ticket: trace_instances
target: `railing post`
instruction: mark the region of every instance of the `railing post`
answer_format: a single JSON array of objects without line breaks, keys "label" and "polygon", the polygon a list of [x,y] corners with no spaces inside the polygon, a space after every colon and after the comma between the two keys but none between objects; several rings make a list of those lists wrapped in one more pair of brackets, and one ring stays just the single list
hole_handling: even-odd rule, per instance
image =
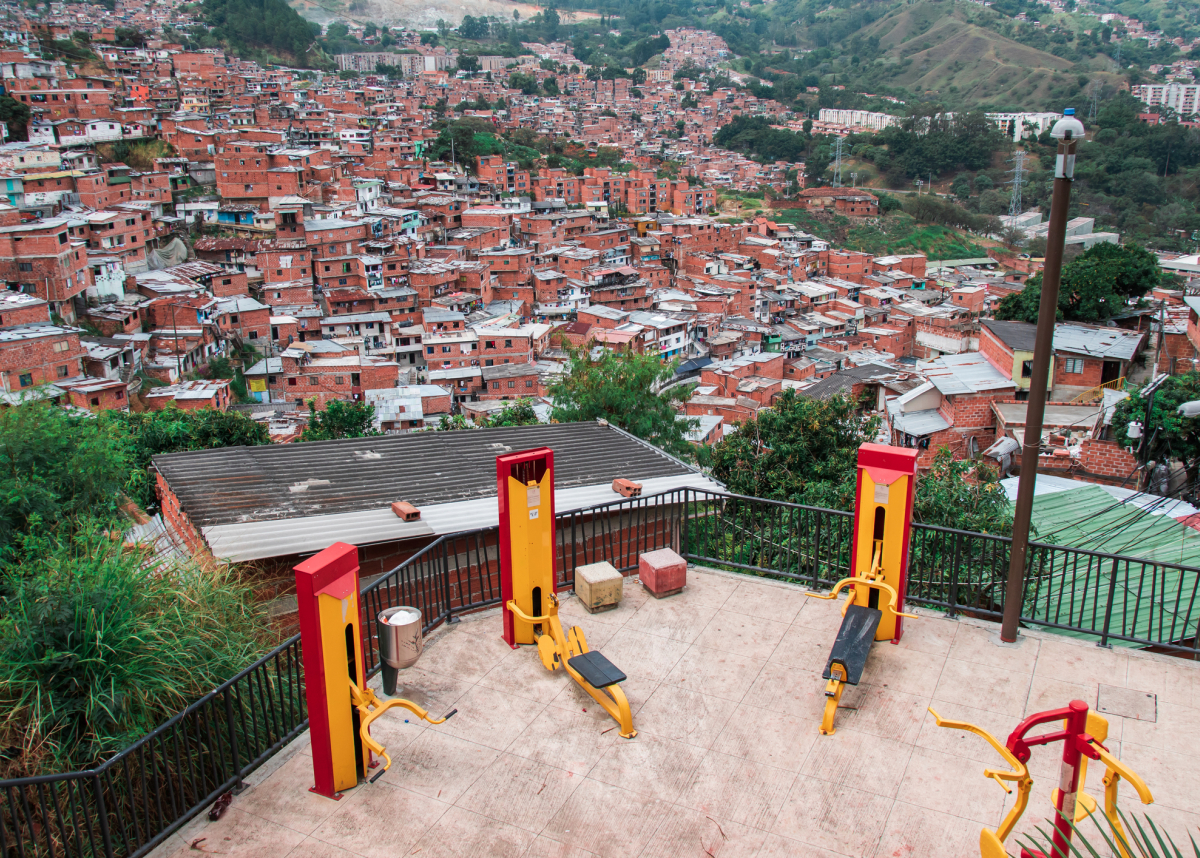
[{"label": "railing post", "polygon": [[453,615],[453,610],[449,582],[449,559],[446,547],[448,540],[443,537],[442,546],[442,571],[443,597],[445,601],[446,609],[446,620],[447,624],[455,624],[461,620]]},{"label": "railing post", "polygon": [[687,531],[687,526],[689,515],[689,501],[690,487],[683,487],[683,498],[679,526],[679,554],[686,560],[688,556]]},{"label": "railing post", "polygon": [[235,727],[235,723],[232,698],[233,686],[231,686],[224,691],[226,721],[230,744],[234,771],[237,781],[232,790],[234,794],[238,794],[244,790],[245,786],[242,780],[242,771],[237,734]]},{"label": "railing post", "polygon": [[950,579],[948,617],[952,618],[956,617],[957,609],[957,596],[960,559],[962,555],[961,549],[961,545],[963,538],[963,534],[956,532],[954,535],[954,548]]},{"label": "railing post", "polygon": [[98,816],[98,820],[103,841],[105,858],[115,858],[106,806],[104,799],[100,772],[95,772],[92,778]]},{"label": "railing post", "polygon": [[1101,636],[1101,640],[1096,644],[1098,646],[1111,649],[1111,645],[1108,641],[1108,637],[1110,633],[1110,624],[1114,605],[1118,559],[1114,556],[1112,563],[1106,608],[1105,613],[1104,624]]}]

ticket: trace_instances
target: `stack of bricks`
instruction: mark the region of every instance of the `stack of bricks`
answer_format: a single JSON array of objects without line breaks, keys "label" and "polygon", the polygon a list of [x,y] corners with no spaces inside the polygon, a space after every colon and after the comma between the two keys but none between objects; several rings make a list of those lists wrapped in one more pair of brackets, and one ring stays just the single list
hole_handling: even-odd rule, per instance
[{"label": "stack of bricks", "polygon": [[680,592],[686,584],[686,561],[669,548],[643,553],[639,557],[639,575],[642,586],[656,598],[663,598]]}]

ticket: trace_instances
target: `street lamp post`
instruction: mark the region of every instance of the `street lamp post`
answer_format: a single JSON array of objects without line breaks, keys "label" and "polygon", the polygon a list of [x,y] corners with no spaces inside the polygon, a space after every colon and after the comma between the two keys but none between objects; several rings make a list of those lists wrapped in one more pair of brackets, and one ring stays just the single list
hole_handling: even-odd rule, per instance
[{"label": "street lamp post", "polygon": [[1024,594],[1025,572],[1039,452],[1052,351],[1065,239],[1077,141],[1084,133],[1084,126],[1074,115],[1074,109],[1067,109],[1050,132],[1058,141],[1051,209],[1048,225],[1046,252],[1021,462],[1000,640],[1011,643],[1016,641]]}]

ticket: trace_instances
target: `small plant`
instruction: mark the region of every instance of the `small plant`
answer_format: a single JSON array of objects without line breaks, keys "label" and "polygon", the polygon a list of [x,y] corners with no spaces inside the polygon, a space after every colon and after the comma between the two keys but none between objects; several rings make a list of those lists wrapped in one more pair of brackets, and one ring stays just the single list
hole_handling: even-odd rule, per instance
[{"label": "small plant", "polygon": [[[1128,816],[1118,809],[1121,825],[1115,825],[1103,814],[1088,814],[1099,834],[1099,840],[1093,843],[1076,824],[1071,823],[1073,834],[1070,850],[1070,858],[1101,858],[1102,853],[1128,858],[1200,858],[1200,847],[1189,832],[1191,851],[1186,853],[1180,850],[1168,833],[1159,828],[1147,814],[1140,820],[1134,815]],[[1048,858],[1067,858],[1056,851],[1052,844],[1053,832],[1038,826],[1038,837],[1026,835],[1021,845],[1026,850],[1040,852]]]}]

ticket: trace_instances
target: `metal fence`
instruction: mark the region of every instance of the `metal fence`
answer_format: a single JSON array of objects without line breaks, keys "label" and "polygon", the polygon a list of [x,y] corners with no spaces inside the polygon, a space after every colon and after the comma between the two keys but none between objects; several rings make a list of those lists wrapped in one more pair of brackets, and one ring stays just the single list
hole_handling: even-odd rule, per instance
[{"label": "metal fence", "polygon": [[[136,858],[147,853],[307,728],[299,636],[295,636],[113,758],[92,770],[0,781],[0,857]],[[640,553],[670,546],[693,562],[825,588],[849,573],[853,517],[850,513],[692,489],[683,489],[557,515],[556,566],[561,587],[571,587],[577,567],[605,560],[622,570],[634,569]],[[1093,638],[1102,646],[1118,641],[1197,655],[1197,623],[1200,618],[1200,569],[1033,542],[1030,549],[1022,621]],[[380,668],[372,618],[388,606],[409,605],[422,609],[425,631],[501,601],[498,532],[495,527],[443,536],[363,588],[366,665],[371,675]],[[910,543],[908,600],[911,604],[992,619],[1002,614],[1010,541],[1006,538],[915,524]]]}]

